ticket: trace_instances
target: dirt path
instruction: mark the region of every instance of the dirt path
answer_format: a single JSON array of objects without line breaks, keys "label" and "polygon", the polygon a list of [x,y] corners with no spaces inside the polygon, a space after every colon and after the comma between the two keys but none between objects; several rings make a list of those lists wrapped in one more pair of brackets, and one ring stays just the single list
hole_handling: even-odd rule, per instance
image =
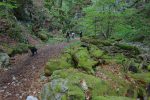
[{"label": "dirt path", "polygon": [[42,86],[46,80],[45,81],[43,76],[43,81],[41,81],[41,72],[43,72],[44,66],[49,59],[51,58],[58,57],[62,51],[64,47],[64,46],[69,45],[66,43],[60,43],[62,44],[48,45],[47,45],[38,50],[38,54],[32,57],[28,55],[30,54],[25,54],[15,59],[18,61],[16,61],[17,63],[11,66],[12,68],[13,69],[0,73],[0,100],[25,100],[28,95],[38,96]]}]

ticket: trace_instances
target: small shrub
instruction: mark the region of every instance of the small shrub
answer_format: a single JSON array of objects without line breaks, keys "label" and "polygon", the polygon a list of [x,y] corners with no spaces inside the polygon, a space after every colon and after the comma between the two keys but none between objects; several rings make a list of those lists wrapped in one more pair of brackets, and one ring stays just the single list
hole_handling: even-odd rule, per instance
[{"label": "small shrub", "polygon": [[27,53],[28,52],[28,48],[29,46],[30,45],[21,43],[19,44],[15,47],[13,49],[10,55],[11,56],[13,56],[17,54]]}]

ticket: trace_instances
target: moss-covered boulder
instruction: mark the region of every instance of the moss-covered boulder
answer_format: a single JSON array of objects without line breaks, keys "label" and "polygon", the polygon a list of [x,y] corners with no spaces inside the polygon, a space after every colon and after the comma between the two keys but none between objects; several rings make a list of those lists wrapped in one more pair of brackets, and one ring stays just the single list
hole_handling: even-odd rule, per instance
[{"label": "moss-covered boulder", "polygon": [[125,97],[113,96],[98,96],[92,99],[95,100],[135,100],[130,98]]},{"label": "moss-covered boulder", "polygon": [[49,75],[48,76],[52,74],[55,70],[58,70],[67,68],[71,67],[71,64],[67,63],[67,62],[60,59],[54,59],[56,60],[52,60],[47,63],[45,67],[45,71],[44,69],[45,73],[45,75]]},{"label": "moss-covered boulder", "polygon": [[48,38],[47,34],[42,33],[38,33],[38,36],[41,40],[46,41],[48,40]]},{"label": "moss-covered boulder", "polygon": [[89,52],[91,56],[91,57],[98,58],[102,57],[104,53],[103,51],[98,48],[98,47],[94,45],[90,45],[89,48]]},{"label": "moss-covered boulder", "polygon": [[108,85],[108,84],[96,77],[91,75],[85,74],[76,70],[71,68],[72,69],[67,69],[59,70],[55,71],[52,75],[51,78],[52,81],[44,86],[43,91],[42,89],[41,96],[42,100],[55,100],[52,98],[60,98],[56,100],[85,100],[85,95],[84,91],[81,86],[80,83],[80,81],[84,79],[86,81],[87,85],[91,92],[92,97],[100,96],[103,95],[107,94],[110,89]]},{"label": "moss-covered boulder", "polygon": [[68,80],[67,80],[60,78],[61,79],[57,79],[53,80],[50,82],[44,85],[44,87],[41,94],[41,100],[63,100],[62,97],[63,99],[65,94],[68,90]]},{"label": "moss-covered boulder", "polygon": [[51,60],[48,62],[47,63],[45,67],[45,74],[49,76],[50,75],[56,70],[65,69],[71,67],[72,67],[72,60],[71,55],[66,53],[67,54],[65,54],[59,59],[55,59]]},{"label": "moss-covered boulder", "polygon": [[98,62],[99,61],[95,61],[91,58],[89,53],[87,49],[85,48],[80,48],[73,54],[73,58],[78,68],[80,68],[84,70],[89,73],[93,73],[93,71],[92,67],[96,65]]},{"label": "moss-covered boulder", "polygon": [[115,41],[110,40],[106,40],[94,39],[96,38],[92,39],[94,38],[89,38],[85,37],[80,40],[83,42],[84,42],[92,44],[99,46],[112,46],[112,42],[113,42]]},{"label": "moss-covered boulder", "polygon": [[75,63],[72,61],[72,57],[71,54],[67,53],[63,53],[65,54],[62,54],[61,59],[65,61],[69,64],[73,65]]},{"label": "moss-covered boulder", "polygon": [[135,46],[130,45],[126,44],[118,43],[114,45],[121,49],[126,50],[129,52],[131,53],[129,54],[136,55],[140,54],[140,50]]},{"label": "moss-covered boulder", "polygon": [[106,54],[102,56],[102,60],[103,59],[108,63],[114,63],[123,64],[123,61],[126,61],[127,59],[123,54],[119,54],[113,55]]}]

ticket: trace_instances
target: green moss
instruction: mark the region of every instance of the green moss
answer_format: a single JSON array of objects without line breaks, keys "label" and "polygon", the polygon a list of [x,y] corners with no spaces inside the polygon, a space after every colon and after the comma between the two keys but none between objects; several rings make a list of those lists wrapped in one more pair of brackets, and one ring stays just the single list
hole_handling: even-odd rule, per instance
[{"label": "green moss", "polygon": [[130,98],[125,97],[121,97],[113,96],[98,96],[92,99],[95,100],[135,100]]},{"label": "green moss", "polygon": [[146,73],[139,73],[131,74],[132,77],[137,80],[141,80],[145,82],[150,83],[150,73],[148,72]]},{"label": "green moss", "polygon": [[148,71],[150,71],[150,65],[148,65],[147,69],[148,67]]},{"label": "green moss", "polygon": [[123,61],[126,61],[128,59],[122,54],[117,54],[117,56],[116,54],[114,58],[111,59],[114,59],[115,62],[119,64],[123,64]]},{"label": "green moss", "polygon": [[57,84],[54,89],[55,89],[55,92],[60,92],[61,90],[61,85],[59,84]]},{"label": "green moss", "polygon": [[46,75],[50,75],[56,70],[58,70],[66,68],[73,67],[73,64],[72,57],[69,53],[65,53],[59,58],[61,59],[55,59],[51,60],[48,62],[47,63],[45,67],[45,73]]},{"label": "green moss", "polygon": [[81,88],[78,88],[80,87],[72,83],[69,83],[69,89],[67,94],[69,99],[70,100],[84,100],[84,97],[85,99],[84,93]]},{"label": "green moss", "polygon": [[69,53],[64,53],[61,57],[61,59],[69,63],[69,64],[73,64],[72,57]]},{"label": "green moss", "polygon": [[124,64],[122,63],[128,59],[122,54],[117,54],[113,56],[111,56],[107,54],[103,55],[102,57],[106,62],[111,63]]},{"label": "green moss", "polygon": [[38,33],[38,36],[41,40],[46,41],[48,40],[48,38],[47,34],[42,33]]},{"label": "green moss", "polygon": [[84,42],[92,44],[99,46],[112,46],[112,43],[115,41],[111,40],[100,40],[99,38],[95,39],[97,38],[92,39],[94,38],[90,38],[84,37],[84,39],[83,37],[81,41]]},{"label": "green moss", "polygon": [[135,46],[133,46],[126,44],[115,44],[115,46],[119,47],[119,48],[124,50],[128,50],[136,55],[140,54],[140,53],[139,49]]},{"label": "green moss", "polygon": [[47,63],[45,67],[45,74],[49,76],[50,75],[56,70],[58,70],[71,67],[73,65],[69,64],[66,60],[65,62],[65,59],[54,59],[56,60],[52,60]]},{"label": "green moss", "polygon": [[66,52],[64,53],[70,53],[68,54],[74,55],[74,53],[75,53],[79,50],[81,45],[80,42],[74,42],[76,43],[72,43],[68,46],[66,46],[64,51]]},{"label": "green moss", "polygon": [[66,98],[65,94],[66,96],[65,92],[67,91],[67,81],[63,79],[55,79],[57,80],[52,80],[52,81],[44,85],[44,88],[42,89],[41,96],[41,100],[56,100],[54,99],[61,100],[68,100],[64,98]]},{"label": "green moss", "polygon": [[96,65],[98,62],[93,60],[90,56],[90,55],[87,49],[85,48],[80,48],[74,53],[73,57],[77,65],[77,67],[83,69],[89,73],[92,73],[90,72],[94,73],[93,72],[92,66]]},{"label": "green moss", "polygon": [[67,95],[63,95],[61,99],[62,100],[68,100],[67,97]]},{"label": "green moss", "polygon": [[109,40],[104,40],[100,42],[101,44],[102,42],[103,46],[112,46],[112,43],[115,41]]},{"label": "green moss", "polygon": [[80,80],[84,79],[86,81],[87,85],[90,89],[92,94],[92,96],[97,96],[107,94],[109,90],[108,84],[96,77],[91,75],[85,74],[76,70],[71,68],[71,69],[58,70],[53,73],[51,77],[53,79],[51,80],[58,79],[62,78],[68,80],[68,89],[69,87],[67,94],[69,98],[77,98],[73,100],[84,100],[85,96],[84,94],[84,90],[81,88],[80,84]]},{"label": "green moss", "polygon": [[90,55],[95,58],[99,58],[103,56],[104,52],[94,45],[90,45],[89,48]]}]

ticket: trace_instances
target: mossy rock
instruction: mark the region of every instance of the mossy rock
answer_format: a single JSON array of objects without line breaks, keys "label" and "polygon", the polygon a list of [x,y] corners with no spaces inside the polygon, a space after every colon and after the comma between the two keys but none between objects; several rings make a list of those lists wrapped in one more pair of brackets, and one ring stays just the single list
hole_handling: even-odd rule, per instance
[{"label": "mossy rock", "polygon": [[98,46],[112,46],[112,43],[115,41],[111,40],[103,40],[97,39],[89,38],[85,37],[87,38],[82,38],[82,40],[80,41],[92,44]]},{"label": "mossy rock", "polygon": [[64,79],[56,79],[54,80],[53,80],[50,82],[44,85],[44,86],[41,93],[41,99],[39,100],[66,100],[65,93],[66,91],[67,93],[68,88],[67,83],[68,85],[68,81]]},{"label": "mossy rock", "polygon": [[[99,95],[103,95],[107,92],[108,94],[109,89],[109,85],[105,82],[100,79],[101,78],[94,77],[96,76],[86,74],[78,71],[78,70],[71,68],[69,69],[67,69],[55,71],[51,77],[52,79],[56,79],[61,78],[69,80],[70,90],[74,91],[72,90],[76,90],[76,88],[77,88],[83,92],[84,90],[83,91],[81,87],[80,86],[80,82],[83,78],[87,83],[88,88],[89,87],[92,92],[93,97],[94,96]],[[72,92],[70,91],[67,93]]]},{"label": "mossy rock", "polygon": [[134,53],[136,55],[140,54],[140,50],[135,46],[133,46],[126,44],[121,44],[118,43],[114,45],[120,48],[120,49],[127,50],[130,52]]},{"label": "mossy rock", "polygon": [[125,97],[113,96],[98,96],[92,99],[95,100],[135,100],[130,98]]},{"label": "mossy rock", "polygon": [[45,71],[45,75],[49,76],[56,70],[64,69],[67,68],[72,67],[72,65],[66,61],[64,60],[66,59],[54,59],[56,60],[52,60],[48,62],[47,63],[44,70]]},{"label": "mossy rock", "polygon": [[103,46],[112,46],[112,43],[115,41],[111,40],[104,40],[99,43],[103,44]]},{"label": "mossy rock", "polygon": [[94,45],[90,45],[89,48],[89,52],[91,56],[92,57],[97,58],[101,58],[103,56],[104,52],[98,48],[98,47]]},{"label": "mossy rock", "polygon": [[123,61],[126,61],[127,59],[123,54],[119,54],[113,55],[113,56],[108,54],[104,54],[102,57],[102,59],[103,59],[108,63],[112,63],[123,64]]},{"label": "mossy rock", "polygon": [[11,53],[10,52],[10,56],[13,56],[17,54],[27,53],[28,52],[28,48],[29,46],[30,45],[21,43],[19,44],[15,47],[13,47],[13,49]]},{"label": "mossy rock", "polygon": [[63,55],[62,53],[61,59],[72,65],[75,63],[72,61],[72,56],[68,53],[64,53]]},{"label": "mossy rock", "polygon": [[98,62],[93,60],[90,56],[90,55],[87,49],[85,48],[80,48],[74,53],[73,58],[78,68],[80,68],[84,70],[89,73],[93,73],[93,71],[92,67],[96,65]]},{"label": "mossy rock", "polygon": [[38,36],[41,40],[46,41],[48,40],[48,38],[47,34],[42,33],[38,33]]},{"label": "mossy rock", "polygon": [[[55,96],[55,97],[59,95],[60,99],[58,100],[84,100],[85,98],[84,90],[82,88],[80,84],[80,81],[84,79],[86,82],[91,92],[93,98],[94,97],[102,95],[107,94],[108,90],[109,92],[109,88],[107,84],[108,83],[106,83],[98,78],[94,76],[82,73],[75,69],[71,68],[70,69],[66,69],[60,70],[55,71],[52,75],[51,78],[52,81],[46,85],[44,87],[42,91],[42,100],[53,100],[53,96]],[[62,85],[60,87],[60,84],[64,84]],[[56,87],[57,85],[57,89]],[[51,95],[52,94],[54,95]]]}]

